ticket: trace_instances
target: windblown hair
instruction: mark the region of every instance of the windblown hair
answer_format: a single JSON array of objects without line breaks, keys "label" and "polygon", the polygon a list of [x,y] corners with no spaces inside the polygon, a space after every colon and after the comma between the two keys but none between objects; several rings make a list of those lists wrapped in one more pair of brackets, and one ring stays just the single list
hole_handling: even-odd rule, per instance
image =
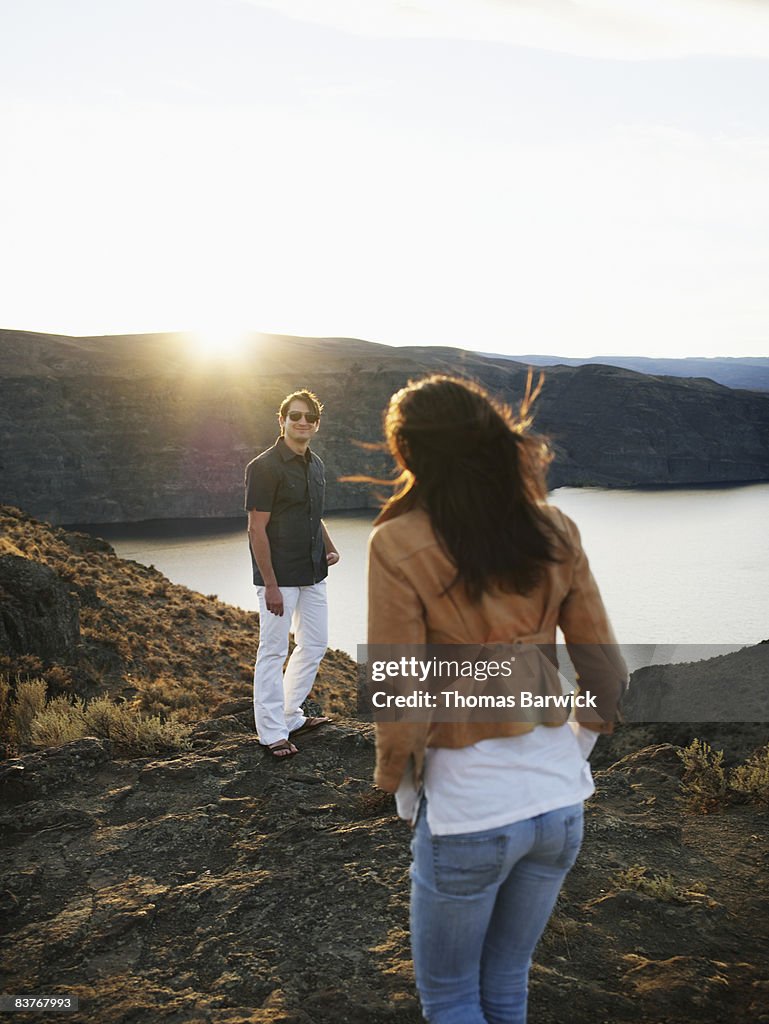
[{"label": "windblown hair", "polygon": [[279,409],[279,416],[285,420],[290,405],[293,400],[301,400],[305,402],[311,411],[320,417],[323,407],[323,405],[314,393],[306,389],[300,389],[286,396],[283,400]]},{"label": "windblown hair", "polygon": [[552,457],[544,439],[526,432],[531,424],[529,409],[541,388],[542,378],[532,394],[531,370],[518,417],[509,407],[496,402],[478,383],[437,374],[409,384],[392,397],[385,415],[385,434],[389,449],[402,471],[396,483],[401,489],[388,500],[376,521],[384,522],[419,506],[425,507],[437,536],[458,571],[450,587],[461,581],[473,602],[495,585],[506,592],[529,593],[541,580],[547,563],[558,561],[556,540],[560,537],[542,505],[546,497],[545,470]]}]

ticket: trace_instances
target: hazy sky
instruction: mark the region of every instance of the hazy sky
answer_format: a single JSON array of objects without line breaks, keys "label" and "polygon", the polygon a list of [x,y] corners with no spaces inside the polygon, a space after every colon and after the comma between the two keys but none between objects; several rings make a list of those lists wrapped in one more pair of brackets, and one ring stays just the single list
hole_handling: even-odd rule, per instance
[{"label": "hazy sky", "polygon": [[242,327],[283,333],[354,336],[394,344],[449,344],[489,351],[667,355],[769,355],[769,4],[761,0],[131,0],[0,0],[0,327],[80,334],[186,329],[230,332]]}]

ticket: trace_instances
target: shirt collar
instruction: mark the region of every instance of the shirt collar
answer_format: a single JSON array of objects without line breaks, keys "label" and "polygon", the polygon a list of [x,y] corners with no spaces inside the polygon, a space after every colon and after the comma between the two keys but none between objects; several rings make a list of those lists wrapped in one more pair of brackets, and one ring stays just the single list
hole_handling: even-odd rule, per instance
[{"label": "shirt collar", "polygon": [[[276,442],[276,446],[283,461],[289,461],[294,458],[302,459],[302,456],[298,455],[290,449],[286,443],[284,438],[281,435]],[[304,459],[306,462],[310,462],[312,458],[312,454],[309,445],[305,452]]]}]

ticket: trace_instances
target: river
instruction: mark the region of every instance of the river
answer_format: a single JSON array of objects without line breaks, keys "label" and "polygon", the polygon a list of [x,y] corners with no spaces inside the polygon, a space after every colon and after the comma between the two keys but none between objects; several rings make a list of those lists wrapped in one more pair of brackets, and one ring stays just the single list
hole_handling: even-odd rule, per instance
[{"label": "river", "polygon": [[[576,521],[620,643],[650,645],[721,645],[732,648],[769,639],[769,484],[714,488],[622,490],[559,488],[549,498]],[[120,556],[156,567],[171,580],[246,609],[256,609],[243,517],[236,520],[194,520],[81,527],[108,539]],[[372,514],[331,514],[324,520],[343,558],[329,573],[330,645],[354,655],[358,644],[366,642],[365,552]]]}]

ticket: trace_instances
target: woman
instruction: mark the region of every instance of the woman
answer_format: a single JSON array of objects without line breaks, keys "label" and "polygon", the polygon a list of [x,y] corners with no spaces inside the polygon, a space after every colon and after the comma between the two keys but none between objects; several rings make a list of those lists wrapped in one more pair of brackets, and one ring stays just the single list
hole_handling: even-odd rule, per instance
[{"label": "woman", "polygon": [[583,689],[596,697],[598,712],[576,712],[583,722],[566,722],[567,711],[549,714],[548,721],[378,722],[376,785],[395,794],[400,814],[415,823],[412,853],[411,933],[415,973],[425,1019],[438,1024],[521,1024],[525,1021],[529,967],[532,954],[582,842],[582,801],[594,791],[587,758],[599,732],[610,732],[627,674],[573,521],[545,502],[544,470],[550,457],[543,442],[528,434],[531,380],[518,419],[474,383],[433,375],[403,389],[392,397],[384,422],[388,445],[401,470],[400,488],[380,513],[369,544],[369,644],[463,644],[524,642],[554,650],[556,625],[562,628]]}]

